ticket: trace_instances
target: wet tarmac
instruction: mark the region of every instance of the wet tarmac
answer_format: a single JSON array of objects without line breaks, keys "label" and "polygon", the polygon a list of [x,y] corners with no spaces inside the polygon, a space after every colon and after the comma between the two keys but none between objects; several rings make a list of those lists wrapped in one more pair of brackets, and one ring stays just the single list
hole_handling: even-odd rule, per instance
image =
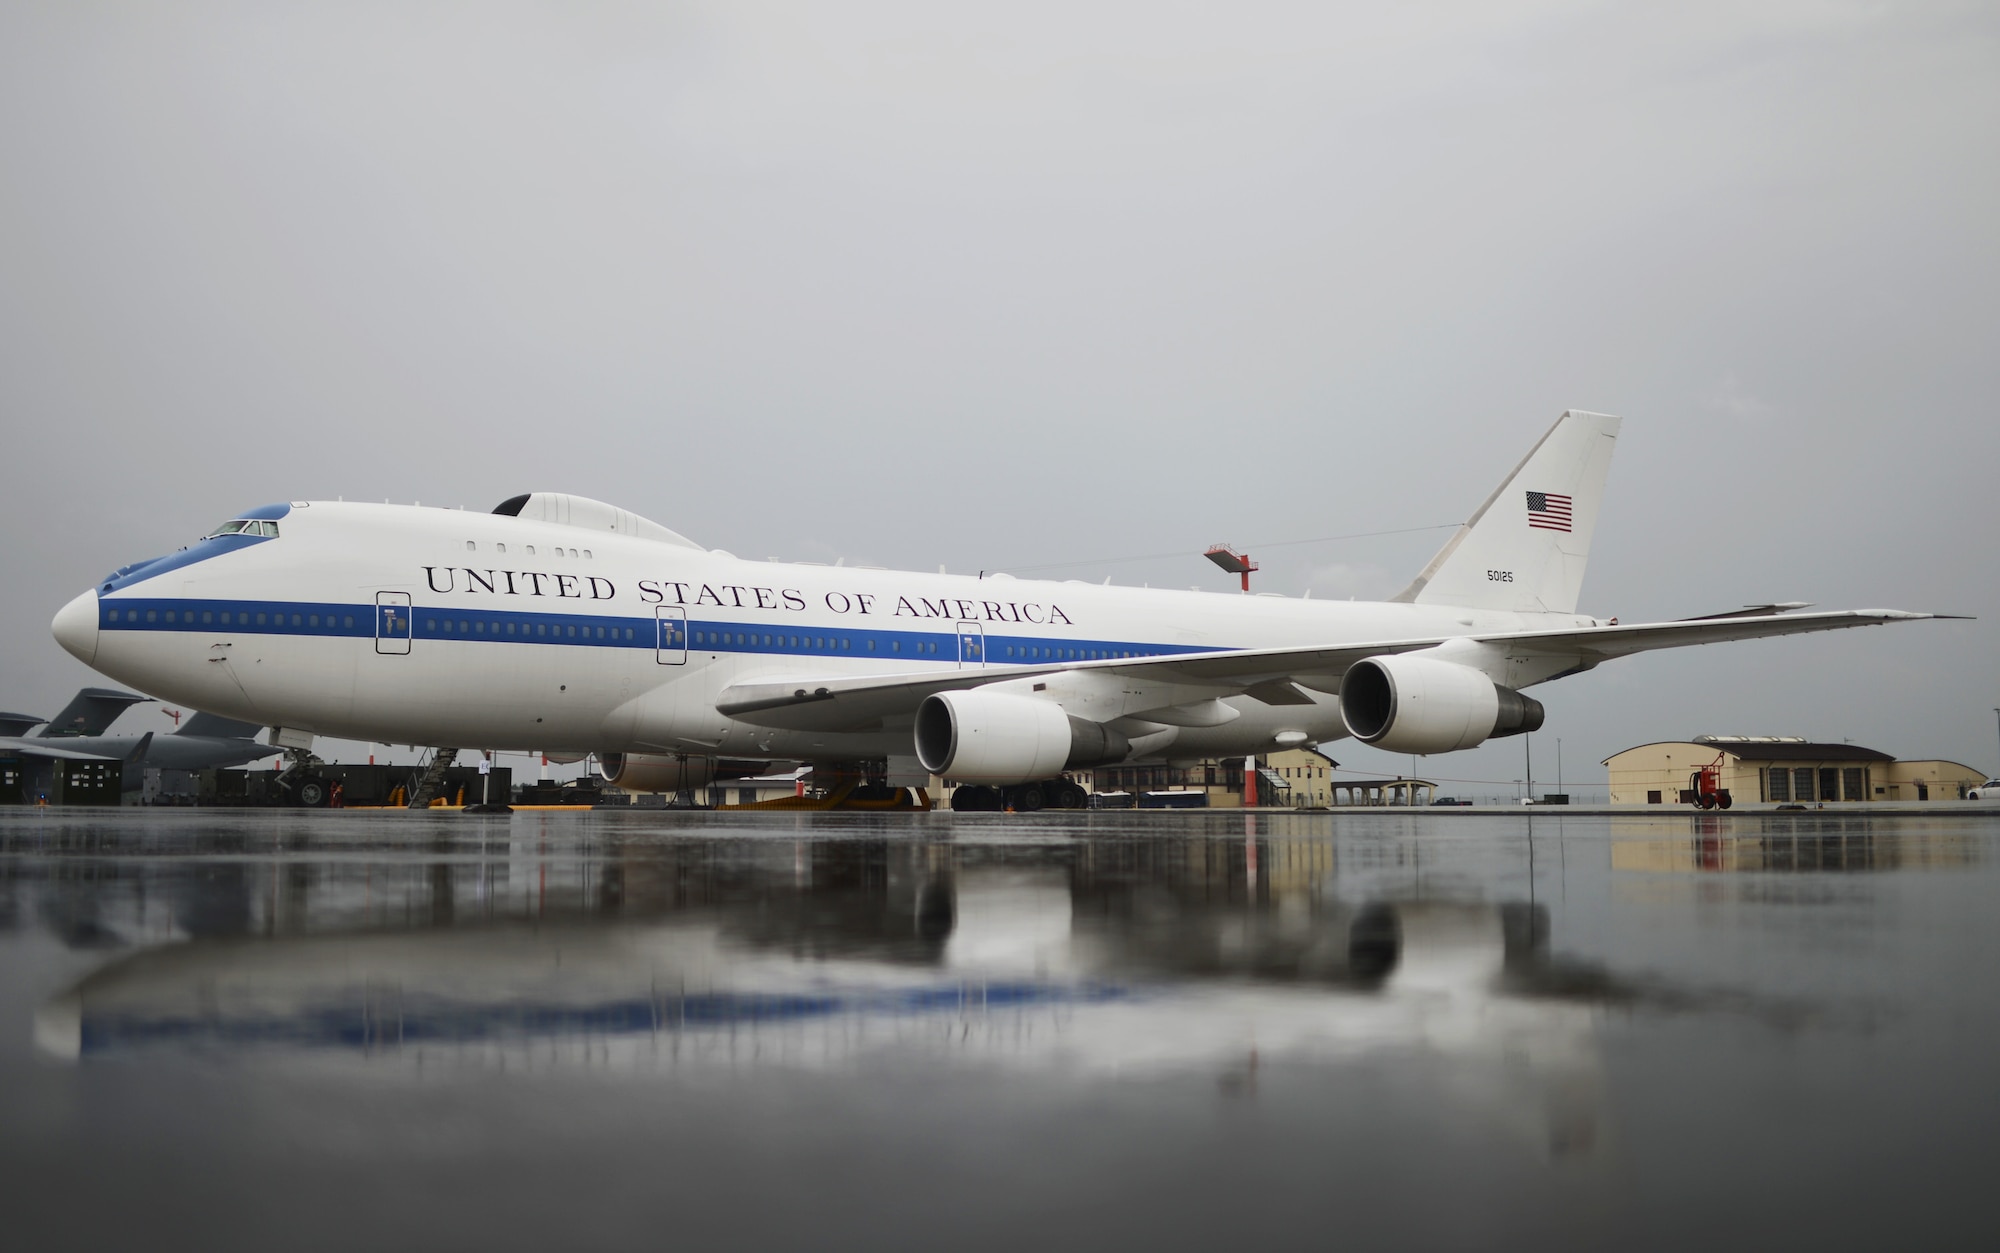
[{"label": "wet tarmac", "polygon": [[0,811],[0,1238],[9,1248],[1145,1249],[1887,1247],[1979,1243],[2000,1142],[1999,813],[1619,816],[1173,813],[1049,815],[403,814]]}]

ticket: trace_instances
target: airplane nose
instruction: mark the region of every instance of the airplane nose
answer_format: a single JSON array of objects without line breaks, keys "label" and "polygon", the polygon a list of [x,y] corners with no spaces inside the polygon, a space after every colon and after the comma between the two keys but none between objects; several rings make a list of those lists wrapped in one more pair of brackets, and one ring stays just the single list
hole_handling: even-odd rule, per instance
[{"label": "airplane nose", "polygon": [[99,637],[99,609],[97,592],[93,589],[77,596],[59,611],[52,622],[52,632],[62,647],[87,665],[93,664]]}]

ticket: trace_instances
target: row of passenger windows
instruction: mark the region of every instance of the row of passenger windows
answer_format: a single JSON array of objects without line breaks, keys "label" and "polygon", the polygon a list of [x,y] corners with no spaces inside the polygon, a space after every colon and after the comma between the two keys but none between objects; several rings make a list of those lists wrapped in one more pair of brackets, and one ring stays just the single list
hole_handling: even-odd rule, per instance
[{"label": "row of passenger windows", "polygon": [[[843,638],[786,636],[739,632],[697,631],[691,637],[694,645],[799,648],[838,651],[851,650],[850,640]],[[1005,656],[1022,660],[1039,659],[1084,660],[1121,658],[1148,655],[1136,650],[1123,651],[1042,646],[1007,646]],[[924,655],[938,655],[940,646],[936,640],[922,640],[912,644],[909,651]],[[969,656],[977,656],[982,648],[978,642],[968,641],[965,648]],[[901,641],[890,640],[887,649],[892,653],[900,653],[905,650]],[[864,651],[878,651],[876,640],[864,640]]]},{"label": "row of passenger windows", "polygon": [[[695,631],[692,635],[693,644],[720,647],[732,646],[757,647],[806,648],[824,651],[851,651],[851,640],[846,638],[760,635],[756,633]],[[933,641],[920,641],[912,645],[911,651],[921,654],[937,654],[939,645]],[[899,653],[903,650],[901,641],[889,641],[889,652]],[[873,640],[864,640],[865,651],[877,651],[877,643]]]},{"label": "row of passenger windows", "polygon": [[[596,639],[634,641],[637,637],[635,628],[497,621],[486,622],[462,620],[456,623],[455,634],[505,637],[576,638]],[[694,645],[805,648],[824,651],[851,651],[848,638],[783,636],[738,632],[694,631],[691,636]],[[1143,656],[1143,652],[1036,646],[1006,646],[1006,657],[1024,660],[1090,660]],[[200,610],[200,625],[286,626],[288,615],[241,611],[231,611]],[[172,624],[197,624],[196,611],[144,610],[144,622]],[[290,627],[321,627],[321,614],[289,614]],[[925,656],[939,653],[938,641],[917,641],[910,650]],[[453,624],[426,619],[426,633],[454,634]],[[354,630],[357,621],[350,614],[339,617],[341,629]],[[139,622],[140,610],[123,611],[124,621]],[[108,609],[108,622],[121,622],[121,609]],[[902,642],[891,640],[888,651],[899,654],[903,651]],[[877,651],[877,641],[865,640],[865,651]],[[336,615],[326,614],[325,626],[333,627]],[[978,644],[971,644],[968,649],[976,656]]]},{"label": "row of passenger windows", "polygon": [[[755,633],[705,631],[693,631],[690,638],[694,644],[715,647],[731,646],[805,648],[827,651],[850,650],[850,640],[845,638],[759,635]],[[866,641],[867,649],[871,651],[876,647],[873,641]]]},{"label": "row of passenger windows", "polygon": [[[286,626],[288,615],[283,613],[214,611],[200,611],[199,625]],[[144,611],[144,621],[148,624],[162,622],[169,624],[197,624],[197,616],[194,610],[181,611],[149,609]],[[322,615],[293,613],[288,616],[291,627],[320,627]],[[341,615],[338,622],[343,629],[353,630],[357,620],[351,615]],[[123,611],[123,621],[139,622],[141,610]],[[121,610],[113,608],[107,611],[107,621],[114,623],[121,622]],[[336,615],[325,614],[325,625],[331,627],[335,625]]]},{"label": "row of passenger windows", "polygon": [[1154,655],[1147,650],[1115,650],[1046,646],[1008,646],[1005,650],[1006,657],[1024,660],[1091,660],[1127,658]]},{"label": "row of passenger windows", "polygon": [[[564,548],[559,546],[549,549],[549,556],[593,559],[593,552],[587,548],[580,551],[574,548]],[[509,549],[504,542],[495,542],[492,546],[494,553],[505,555]],[[536,545],[528,544],[521,546],[526,556],[537,556]],[[478,551],[478,541],[466,540],[465,545],[466,551]]]},{"label": "row of passenger windows", "polygon": [[[704,631],[697,630],[691,634],[694,645],[799,648],[838,651],[850,650],[849,639],[761,635],[755,633]],[[1138,650],[1114,650],[1071,648],[1047,646],[1006,646],[1006,657],[1024,660],[1086,660],[1123,658],[1150,655]],[[935,655],[940,651],[937,641],[918,641],[910,647],[917,654]],[[890,653],[902,653],[902,642],[891,640],[888,646]],[[978,642],[967,642],[968,655],[977,656],[980,650]],[[877,651],[876,640],[864,640],[865,651]]]},{"label": "row of passenger windows", "polygon": [[[637,638],[635,630],[629,627],[539,623],[500,621],[489,622],[460,620],[456,624],[456,634],[507,637],[522,637],[584,639],[633,641]],[[432,634],[453,634],[455,625],[445,621],[441,631],[438,620],[428,618],[425,623],[426,632]]]},{"label": "row of passenger windows", "polygon": [[[691,634],[695,645],[723,646],[803,648],[825,651],[851,651],[851,641],[846,638],[759,635],[755,633],[696,631]],[[911,651],[920,654],[937,655],[940,646],[934,641],[918,641],[912,645]],[[902,642],[891,640],[888,651],[895,653],[903,652]],[[877,651],[877,643],[873,640],[864,640],[865,651]]]}]

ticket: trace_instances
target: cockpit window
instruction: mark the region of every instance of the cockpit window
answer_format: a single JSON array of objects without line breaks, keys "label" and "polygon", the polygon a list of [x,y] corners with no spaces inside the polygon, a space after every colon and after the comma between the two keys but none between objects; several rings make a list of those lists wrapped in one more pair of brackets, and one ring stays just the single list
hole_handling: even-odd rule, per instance
[{"label": "cockpit window", "polygon": [[274,538],[278,536],[278,525],[275,521],[239,520],[224,522],[204,538],[214,538],[237,534]]}]

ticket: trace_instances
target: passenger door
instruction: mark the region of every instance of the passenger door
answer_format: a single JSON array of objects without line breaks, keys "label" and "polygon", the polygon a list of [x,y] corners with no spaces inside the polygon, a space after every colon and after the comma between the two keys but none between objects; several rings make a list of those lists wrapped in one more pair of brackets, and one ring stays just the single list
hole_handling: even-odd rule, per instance
[{"label": "passenger door", "polygon": [[686,613],[683,607],[659,605],[656,609],[656,662],[667,666],[684,664],[687,659],[688,635]]},{"label": "passenger door", "polygon": [[960,668],[979,668],[985,665],[985,644],[982,624],[974,621],[960,621],[957,627],[958,651],[958,664]]},{"label": "passenger door", "polygon": [[412,633],[411,610],[411,596],[406,593],[383,591],[376,594],[376,622],[375,645],[377,653],[391,655],[406,655],[410,652]]}]

